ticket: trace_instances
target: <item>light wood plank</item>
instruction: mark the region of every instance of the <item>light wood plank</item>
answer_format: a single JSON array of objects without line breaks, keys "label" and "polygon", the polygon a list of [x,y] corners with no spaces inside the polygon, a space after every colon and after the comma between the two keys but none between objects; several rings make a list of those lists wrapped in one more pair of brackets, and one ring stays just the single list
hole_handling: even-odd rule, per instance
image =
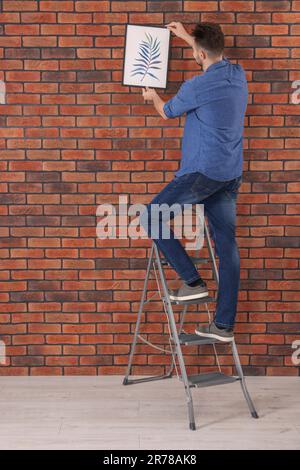
[{"label": "light wood plank", "polygon": [[260,416],[259,421],[251,418],[239,384],[235,383],[200,389],[192,389],[196,420],[197,431],[189,431],[185,395],[183,385],[176,377],[167,380],[133,385],[123,386],[121,376],[106,376],[90,377],[84,376],[42,377],[0,377],[0,449],[175,449],[300,449],[300,377],[247,377],[248,388]]}]

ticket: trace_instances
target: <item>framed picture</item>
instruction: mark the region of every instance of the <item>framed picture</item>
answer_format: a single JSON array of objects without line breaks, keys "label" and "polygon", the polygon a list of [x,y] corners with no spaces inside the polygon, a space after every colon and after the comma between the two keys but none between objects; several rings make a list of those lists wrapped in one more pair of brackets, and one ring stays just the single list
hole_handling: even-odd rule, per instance
[{"label": "framed picture", "polygon": [[167,88],[167,80],[168,66],[170,51],[170,32],[166,27],[151,26],[147,26],[132,24],[127,24],[126,28],[125,49],[123,68],[123,79],[122,84],[126,85],[142,87],[163,88]]}]

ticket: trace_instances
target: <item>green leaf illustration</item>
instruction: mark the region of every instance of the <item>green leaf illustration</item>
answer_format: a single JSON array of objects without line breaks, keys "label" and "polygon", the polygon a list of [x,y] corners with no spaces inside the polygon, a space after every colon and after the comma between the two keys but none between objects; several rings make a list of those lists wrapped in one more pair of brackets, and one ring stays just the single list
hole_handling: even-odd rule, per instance
[{"label": "green leaf illustration", "polygon": [[133,65],[133,69],[130,76],[141,75],[141,83],[147,75],[158,80],[152,71],[156,69],[160,70],[162,68],[158,65],[163,61],[157,60],[161,55],[159,50],[160,46],[160,42],[157,38],[153,39],[150,33],[145,33],[147,40],[140,41],[139,48],[139,57],[135,59],[135,63]]}]

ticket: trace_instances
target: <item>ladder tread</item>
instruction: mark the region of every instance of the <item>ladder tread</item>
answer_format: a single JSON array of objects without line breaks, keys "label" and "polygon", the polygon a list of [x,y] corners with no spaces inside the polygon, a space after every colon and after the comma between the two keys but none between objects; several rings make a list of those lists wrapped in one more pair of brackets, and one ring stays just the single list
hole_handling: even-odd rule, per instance
[{"label": "ladder tread", "polygon": [[188,300],[176,300],[170,299],[171,303],[174,304],[186,305],[195,304],[201,304],[209,302],[216,302],[216,300],[215,298],[210,296],[206,296],[206,297],[196,299]]},{"label": "ladder tread", "polygon": [[[191,260],[195,263],[193,264],[198,264],[202,263],[205,264],[209,262],[208,258],[198,257],[196,257],[190,256]],[[161,257],[161,262],[164,266],[165,265],[169,264],[165,257]]]},{"label": "ladder tread", "polygon": [[224,344],[224,342],[218,340],[213,338],[208,338],[202,337],[196,334],[180,333],[178,336],[180,343],[186,345],[204,345],[209,344],[220,343]]},{"label": "ladder tread", "polygon": [[194,257],[192,256],[190,257],[194,263],[208,263],[208,258],[198,257]]},{"label": "ladder tread", "polygon": [[[231,376],[224,374],[220,372],[208,372],[210,373],[205,373],[188,376],[188,381],[190,386],[203,387],[219,385],[230,383],[240,380],[240,378],[236,376]],[[181,382],[182,381],[182,377],[180,377]]]}]

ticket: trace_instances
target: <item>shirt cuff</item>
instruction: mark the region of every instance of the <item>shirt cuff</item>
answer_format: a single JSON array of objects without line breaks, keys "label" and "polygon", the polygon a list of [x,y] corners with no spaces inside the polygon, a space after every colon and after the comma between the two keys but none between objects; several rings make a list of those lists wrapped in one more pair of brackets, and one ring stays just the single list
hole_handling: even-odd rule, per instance
[{"label": "shirt cuff", "polygon": [[167,117],[172,118],[172,113],[170,109],[170,100],[166,102],[163,107],[164,112]]}]

